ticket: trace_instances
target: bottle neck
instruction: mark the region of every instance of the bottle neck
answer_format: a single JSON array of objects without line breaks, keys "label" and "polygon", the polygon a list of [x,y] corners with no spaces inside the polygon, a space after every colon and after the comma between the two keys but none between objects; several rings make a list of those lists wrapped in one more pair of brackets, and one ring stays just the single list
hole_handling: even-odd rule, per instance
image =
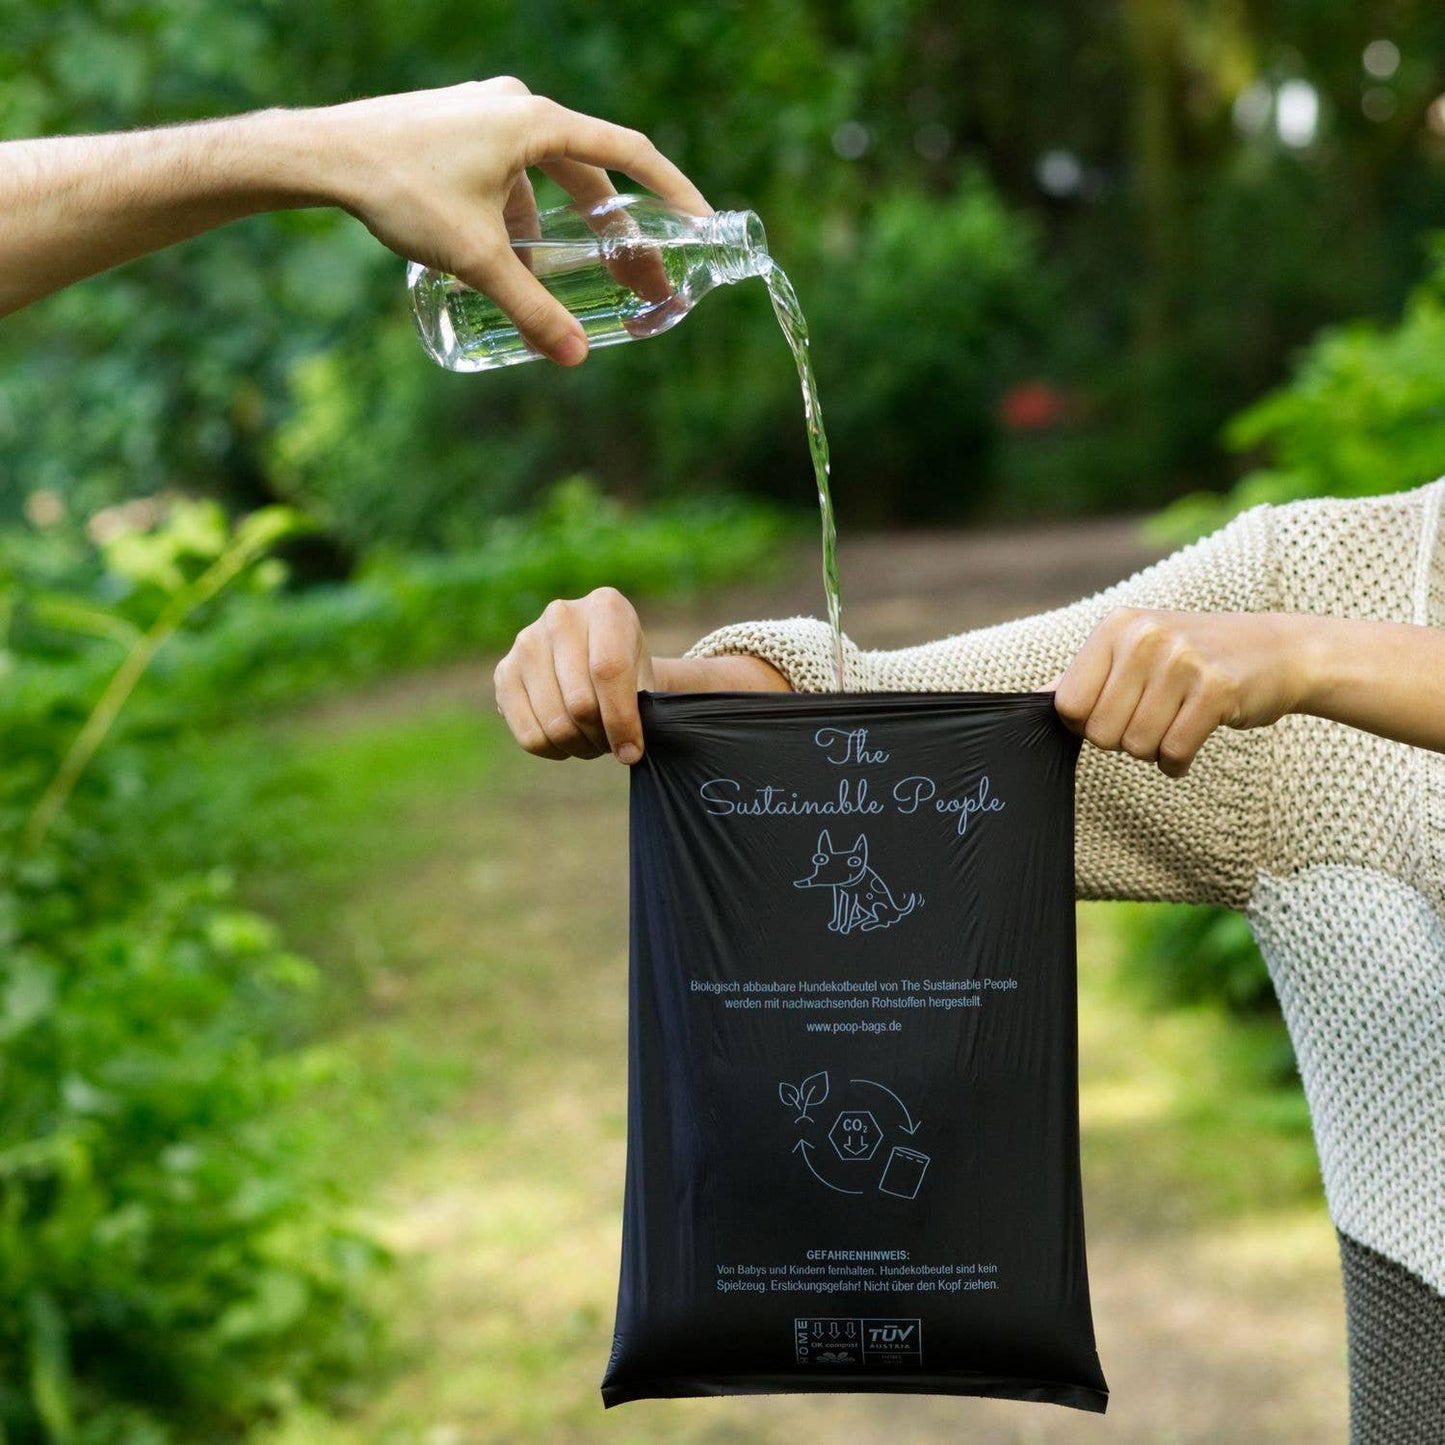
[{"label": "bottle neck", "polygon": [[765,276],[772,267],[765,231],[759,217],[752,211],[721,211],[705,219],[704,239],[711,250],[710,262],[718,280],[724,283],[734,283],[753,276]]}]

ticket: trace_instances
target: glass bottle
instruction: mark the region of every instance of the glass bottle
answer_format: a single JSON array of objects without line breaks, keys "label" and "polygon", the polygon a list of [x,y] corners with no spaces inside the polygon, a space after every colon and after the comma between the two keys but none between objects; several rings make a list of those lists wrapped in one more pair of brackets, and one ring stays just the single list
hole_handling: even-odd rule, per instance
[{"label": "glass bottle", "polygon": [[[570,205],[539,213],[537,238],[512,239],[513,248],[543,284],[582,323],[591,349],[657,335],[677,324],[708,290],[756,275],[765,276],[771,268],[765,232],[755,212],[727,211],[701,217],[685,214],[653,198],[620,194],[586,210]],[[426,351],[439,365],[457,372],[483,371],[537,359],[507,315],[488,297],[451,276],[412,262],[407,273],[418,330]]]}]

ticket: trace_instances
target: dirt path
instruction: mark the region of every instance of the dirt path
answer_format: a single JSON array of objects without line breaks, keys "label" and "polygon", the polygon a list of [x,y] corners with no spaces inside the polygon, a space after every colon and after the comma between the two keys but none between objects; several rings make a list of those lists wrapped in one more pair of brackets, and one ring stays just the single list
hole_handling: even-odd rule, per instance
[{"label": "dirt path", "polygon": [[[839,541],[840,570],[844,584],[845,627],[860,647],[899,647],[1060,606],[1113,583],[1163,555],[1142,541],[1137,521],[1115,518],[1031,528],[962,533],[937,531],[864,535]],[[751,618],[824,614],[817,548],[801,542],[789,555],[778,577],[760,585],[741,585],[715,592],[689,603],[645,604],[640,608],[655,653],[677,654],[709,631],[728,622]],[[343,722],[363,708],[370,717],[407,716],[418,707],[450,701],[473,705],[490,694],[490,666],[469,663],[395,679],[319,706],[314,716]]]},{"label": "dirt path", "polygon": [[[1128,519],[1105,519],[1032,528],[963,533],[938,531],[865,535],[840,540],[839,552],[847,632],[863,647],[886,647],[907,645],[1063,605],[1117,581],[1163,554],[1141,541],[1139,523]],[[799,547],[783,581],[764,588],[736,587],[692,607],[664,609],[654,630],[660,643],[684,646],[710,627],[741,618],[821,613],[821,592],[816,549]]]},{"label": "dirt path", "polygon": [[[613,764],[544,766],[508,752],[485,787],[397,820],[397,828],[427,828],[436,847],[419,861],[379,872],[326,927],[369,940],[390,1009],[417,1009],[417,1047],[467,1059],[461,1099],[404,1144],[374,1214],[402,1260],[394,1305],[409,1363],[350,1425],[309,1424],[287,1439],[295,1445],[468,1445],[492,1441],[841,1442],[1311,1442],[1345,1440],[1342,1309],[1331,1233],[1319,1201],[1273,1200],[1241,1155],[1238,1208],[1224,1210],[1191,1166],[1189,1128],[1176,1117],[1180,1071],[1208,1066],[1188,1025],[1150,1020],[1100,991],[1116,944],[1105,912],[1085,909],[1080,943],[1082,1118],[1090,1265],[1100,1352],[1114,1395],[1106,1418],[1010,1402],[835,1396],[641,1403],[603,1414],[594,1392],[609,1340],[625,1141],[625,778]],[[1152,560],[1125,524],[1021,535],[860,539],[844,550],[852,632],[867,645],[905,643],[1067,601]],[[816,610],[812,555],[802,551],[790,581],[761,593],[747,589],[648,619],[660,647],[679,647],[725,619]],[[330,705],[314,719],[324,732],[457,703],[486,704],[486,671],[471,666],[408,681]]]}]

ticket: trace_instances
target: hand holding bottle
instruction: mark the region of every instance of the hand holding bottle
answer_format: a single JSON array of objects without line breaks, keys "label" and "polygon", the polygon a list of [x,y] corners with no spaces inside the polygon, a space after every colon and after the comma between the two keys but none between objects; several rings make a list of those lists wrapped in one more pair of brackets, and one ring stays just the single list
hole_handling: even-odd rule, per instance
[{"label": "hand holding bottle", "polygon": [[[769,276],[771,292],[781,274],[773,265],[760,219],[751,211],[714,212],[702,217],[648,196],[610,194],[589,208],[572,204],[528,216],[529,235],[513,235],[510,244],[522,270],[577,321],[591,349],[661,334],[682,320],[701,297],[714,288],[752,276]],[[413,261],[406,272],[419,334],[428,355],[441,366],[459,372],[479,372],[531,361],[541,354],[494,296],[469,286],[450,272]]]},{"label": "hand holding bottle", "polygon": [[580,362],[588,351],[583,327],[543,287],[511,249],[511,240],[537,234],[536,207],[527,173],[533,166],[556,181],[585,209],[615,194],[605,168],[625,173],[683,212],[704,215],[711,210],[695,186],[642,135],[532,95],[520,81],[506,77],[441,89],[373,98],[309,110],[272,110],[155,130],[0,142],[0,317],[71,283],[245,216],[282,209],[339,205],[359,217],[380,240],[406,257],[450,272],[497,300],[532,348],[568,366]]},{"label": "hand holding bottle", "polygon": [[347,205],[388,247],[432,270],[448,273],[493,299],[515,324],[528,346],[564,365],[576,365],[588,354],[583,325],[545,289],[511,247],[513,241],[538,238],[538,212],[527,170],[533,166],[559,184],[585,212],[616,194],[605,168],[624,172],[685,213],[704,216],[712,210],[697,189],[644,135],[570,110],[529,92],[521,81],[506,77],[439,90],[365,100],[324,112],[334,126],[350,131],[352,168],[338,178]]}]

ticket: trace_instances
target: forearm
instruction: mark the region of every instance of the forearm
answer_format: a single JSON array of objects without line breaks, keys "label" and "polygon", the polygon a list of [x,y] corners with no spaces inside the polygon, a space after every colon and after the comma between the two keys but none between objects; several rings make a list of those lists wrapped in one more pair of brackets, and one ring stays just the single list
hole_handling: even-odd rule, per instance
[{"label": "forearm", "polygon": [[1296,711],[1334,720],[1381,736],[1445,753],[1445,630],[1412,624],[1298,615],[1293,621],[1303,679]]},{"label": "forearm", "polygon": [[[1268,620],[1276,625],[1281,669],[1294,671],[1289,711],[1316,715],[1415,746],[1445,752],[1445,630],[1409,624],[1278,613]],[[789,691],[788,679],[763,658],[743,654],[654,660],[657,687],[664,691]]]},{"label": "forearm", "polygon": [[0,315],[7,314],[70,283],[239,218],[267,210],[333,203],[337,196],[317,157],[329,149],[320,143],[324,112],[276,110],[153,131],[0,143]]},{"label": "forearm", "polygon": [[726,656],[676,659],[656,658],[652,663],[656,689],[663,692],[791,691],[788,680],[765,660],[753,656]]}]

